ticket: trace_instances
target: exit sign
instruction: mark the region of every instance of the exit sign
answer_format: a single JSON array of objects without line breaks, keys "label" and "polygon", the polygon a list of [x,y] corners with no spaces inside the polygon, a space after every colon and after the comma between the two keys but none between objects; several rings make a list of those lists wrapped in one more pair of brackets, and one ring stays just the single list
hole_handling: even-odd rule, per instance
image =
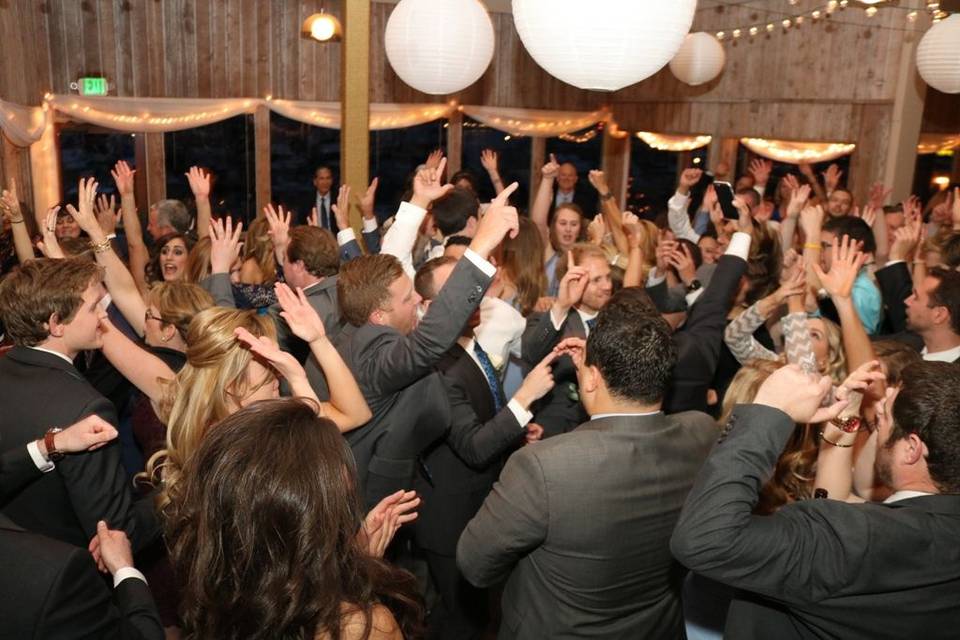
[{"label": "exit sign", "polygon": [[80,94],[87,96],[103,96],[108,94],[108,84],[106,78],[98,77],[83,77],[78,80]]}]

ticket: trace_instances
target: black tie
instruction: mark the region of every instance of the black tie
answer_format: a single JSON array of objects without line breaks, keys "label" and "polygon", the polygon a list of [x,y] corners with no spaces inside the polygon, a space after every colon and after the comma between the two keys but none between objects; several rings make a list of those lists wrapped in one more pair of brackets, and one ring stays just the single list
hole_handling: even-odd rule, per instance
[{"label": "black tie", "polygon": [[321,196],[320,209],[320,214],[321,224],[324,228],[332,230],[329,218],[328,209],[326,202],[326,196]]}]

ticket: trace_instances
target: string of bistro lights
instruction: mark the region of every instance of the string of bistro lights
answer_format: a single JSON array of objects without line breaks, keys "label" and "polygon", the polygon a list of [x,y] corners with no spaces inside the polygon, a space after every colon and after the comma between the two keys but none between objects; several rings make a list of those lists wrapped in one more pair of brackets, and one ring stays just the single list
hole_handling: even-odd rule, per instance
[{"label": "string of bistro lights", "polygon": [[[740,26],[732,26],[712,31],[719,41],[747,40],[762,34],[782,33],[794,28],[798,28],[807,23],[816,23],[828,20],[834,24],[846,24],[856,26],[864,26],[860,23],[838,20],[834,16],[852,6],[861,7],[867,17],[875,16],[880,8],[906,10],[905,20],[909,23],[917,22],[921,10],[886,4],[879,5],[885,0],[877,0],[873,2],[869,0],[830,0],[823,5],[818,5],[817,8],[799,13],[788,12],[772,9],[748,7],[757,11],[778,16],[774,20],[753,22]],[[941,10],[938,2],[928,1],[925,7],[933,22],[938,22],[948,15]],[[912,27],[902,28],[878,25],[871,28],[899,31],[912,31]],[[791,7],[797,5],[799,0],[788,0]],[[720,6],[744,6],[742,5],[716,5]]]}]

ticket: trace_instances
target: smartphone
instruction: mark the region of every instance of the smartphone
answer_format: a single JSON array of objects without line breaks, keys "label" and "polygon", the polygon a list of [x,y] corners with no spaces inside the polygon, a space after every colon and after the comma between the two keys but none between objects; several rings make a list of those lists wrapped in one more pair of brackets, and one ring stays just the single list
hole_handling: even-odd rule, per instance
[{"label": "smartphone", "polygon": [[739,213],[733,203],[734,193],[733,187],[730,183],[716,180],[713,184],[724,218],[730,220],[739,220]]}]

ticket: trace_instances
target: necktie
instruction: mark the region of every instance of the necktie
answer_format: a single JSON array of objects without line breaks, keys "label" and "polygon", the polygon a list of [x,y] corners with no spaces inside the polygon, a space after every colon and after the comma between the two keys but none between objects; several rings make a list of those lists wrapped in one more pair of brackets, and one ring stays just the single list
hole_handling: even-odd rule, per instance
[{"label": "necktie", "polygon": [[493,396],[495,411],[499,412],[503,405],[499,389],[499,383],[496,372],[488,355],[481,347],[478,342],[474,341],[474,352],[480,364],[486,378],[488,385]]},{"label": "necktie", "polygon": [[327,197],[325,195],[320,197],[320,213],[321,225],[326,229],[330,230],[331,228],[328,209],[326,201]]},{"label": "necktie", "polygon": [[588,319],[585,323],[588,330],[592,332],[596,325],[597,320],[595,316],[594,318]]}]

